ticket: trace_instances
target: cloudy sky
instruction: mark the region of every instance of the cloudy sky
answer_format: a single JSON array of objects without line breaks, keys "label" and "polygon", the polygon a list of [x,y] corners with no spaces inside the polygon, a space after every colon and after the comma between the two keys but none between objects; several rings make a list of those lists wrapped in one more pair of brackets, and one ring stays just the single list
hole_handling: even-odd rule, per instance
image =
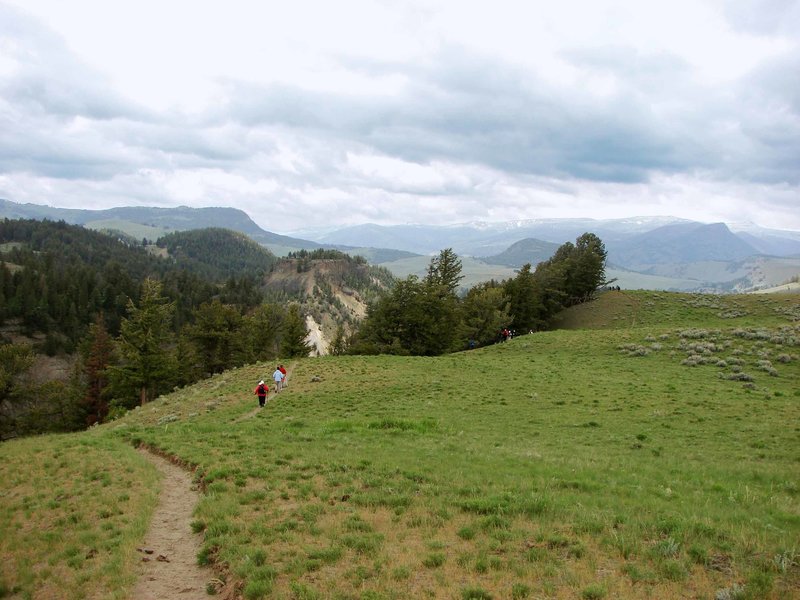
[{"label": "cloudy sky", "polygon": [[647,215],[670,215],[703,221],[754,222],[763,226],[800,230],[800,0],[674,0],[653,3],[636,0],[483,1],[459,0],[295,0],[291,2],[240,0],[0,0],[0,198],[63,207],[105,208],[122,205],[239,207],[266,229],[278,232],[359,223],[448,223],[558,217],[614,218]]}]

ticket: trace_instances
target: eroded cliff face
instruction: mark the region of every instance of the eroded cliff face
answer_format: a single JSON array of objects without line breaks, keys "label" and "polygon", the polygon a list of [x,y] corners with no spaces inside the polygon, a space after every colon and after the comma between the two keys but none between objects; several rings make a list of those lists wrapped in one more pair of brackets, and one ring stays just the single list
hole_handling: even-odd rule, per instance
[{"label": "eroded cliff face", "polygon": [[369,302],[389,288],[386,282],[375,276],[368,265],[345,260],[325,259],[307,261],[301,264],[298,260],[288,259],[279,262],[265,278],[264,285],[269,292],[300,302],[309,334],[307,341],[315,348],[312,355],[324,355],[328,353],[329,347],[339,325],[343,325],[347,333],[351,332],[359,321],[365,318]]}]

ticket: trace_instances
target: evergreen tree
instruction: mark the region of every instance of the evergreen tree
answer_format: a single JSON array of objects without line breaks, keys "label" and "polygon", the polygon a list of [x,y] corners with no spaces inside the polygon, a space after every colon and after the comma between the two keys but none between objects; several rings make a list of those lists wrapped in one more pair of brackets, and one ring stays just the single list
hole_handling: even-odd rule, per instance
[{"label": "evergreen tree", "polygon": [[253,310],[251,314],[245,318],[243,329],[243,336],[245,340],[246,362],[260,362],[277,357],[279,349],[281,335],[286,315],[286,310],[282,305],[271,303],[264,303]]},{"label": "evergreen tree", "polygon": [[437,355],[449,349],[455,336],[454,326],[457,316],[456,310],[457,299],[450,294],[446,287],[435,283],[421,282],[413,275],[397,283],[391,293],[370,307],[367,318],[349,352],[356,353],[377,353],[421,355]]},{"label": "evergreen tree", "polygon": [[505,288],[509,301],[509,306],[513,321],[513,327],[521,332],[539,329],[542,322],[543,309],[535,278],[531,270],[531,263],[526,263],[513,279],[507,281]]},{"label": "evergreen tree", "polygon": [[565,284],[567,277],[568,262],[564,261],[551,263],[551,262],[540,263],[535,270],[534,275],[537,301],[539,305],[539,317],[535,328],[539,329],[546,327],[550,319],[557,313],[565,308],[568,304],[568,298]]},{"label": "evergreen tree", "polygon": [[216,299],[210,303],[206,303],[200,306],[194,315],[194,324],[188,327],[188,334],[197,347],[201,365],[204,373],[211,374],[218,373],[242,363],[243,353],[242,327],[243,319],[235,307],[223,304]]},{"label": "evergreen tree", "polygon": [[281,355],[288,357],[307,357],[313,348],[305,341],[308,334],[304,320],[300,312],[298,305],[292,304],[288,310],[285,321],[281,345]]},{"label": "evergreen tree", "polygon": [[576,241],[573,261],[574,265],[571,272],[571,278],[568,282],[568,292],[575,301],[580,302],[588,300],[596,290],[606,282],[605,269],[607,253],[604,244],[597,235],[590,233],[583,233]]},{"label": "evergreen tree", "polygon": [[4,261],[0,257],[0,325],[3,325],[4,321],[7,316],[7,308],[8,298],[12,293],[12,276]]},{"label": "evergreen tree", "polygon": [[176,363],[179,367],[176,378],[176,384],[182,386],[189,385],[194,383],[201,379],[204,373],[201,359],[196,345],[188,334],[188,327],[185,327],[179,334],[175,350]]},{"label": "evergreen tree", "polygon": [[18,381],[19,376],[29,369],[33,363],[35,355],[31,346],[19,344],[0,344],[0,403],[14,396],[15,387]]},{"label": "evergreen tree", "polygon": [[343,355],[347,353],[349,345],[349,341],[344,325],[340,324],[337,327],[335,335],[330,346],[330,354],[337,356]]},{"label": "evergreen tree", "polygon": [[32,366],[35,356],[33,350],[29,345],[15,344],[0,344],[0,435],[18,433],[18,416],[15,404],[23,396],[24,386],[21,380],[24,373]]},{"label": "evergreen tree", "polygon": [[456,296],[460,282],[464,277],[462,274],[462,262],[451,248],[440,251],[440,254],[432,259],[427,269],[427,274],[425,279],[426,283],[441,286],[452,296]]},{"label": "evergreen tree", "polygon": [[489,283],[473,287],[469,290],[464,299],[461,308],[461,314],[462,328],[461,339],[468,341],[472,340],[479,346],[486,345],[496,342],[501,328],[511,323],[510,308],[508,298],[503,288],[496,284]]},{"label": "evergreen tree", "polygon": [[174,305],[161,295],[161,284],[157,281],[149,278],[143,281],[139,307],[130,299],[128,305],[128,317],[124,318],[121,324],[121,331],[117,343],[121,359],[121,365],[112,367],[110,371],[115,392],[122,393],[130,398],[130,392],[135,390],[141,405],[154,398],[161,390],[168,389],[176,375],[176,367],[174,355],[169,346],[171,335],[170,325],[174,310]]},{"label": "evergreen tree", "polygon": [[108,414],[108,387],[109,383],[107,369],[114,361],[114,343],[106,328],[102,315],[98,315],[90,327],[83,349],[83,379],[84,391],[82,404],[85,412],[86,425],[91,425],[97,422],[102,422]]}]

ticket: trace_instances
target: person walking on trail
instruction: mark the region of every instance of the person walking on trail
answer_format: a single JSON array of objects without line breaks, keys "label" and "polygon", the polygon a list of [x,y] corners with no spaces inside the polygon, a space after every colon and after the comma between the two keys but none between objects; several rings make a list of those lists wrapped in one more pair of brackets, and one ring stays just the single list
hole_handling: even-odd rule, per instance
[{"label": "person walking on trail", "polygon": [[277,366],[272,376],[275,382],[275,392],[278,393],[282,390],[283,374]]},{"label": "person walking on trail", "polygon": [[266,401],[266,397],[268,393],[268,385],[267,387],[262,379],[255,389],[254,394],[258,396],[259,405],[262,409],[265,405]]},{"label": "person walking on trail", "polygon": [[283,376],[282,379],[282,388],[284,388],[288,387],[287,376],[287,372],[283,365],[281,363],[278,367],[278,368],[281,372]]}]

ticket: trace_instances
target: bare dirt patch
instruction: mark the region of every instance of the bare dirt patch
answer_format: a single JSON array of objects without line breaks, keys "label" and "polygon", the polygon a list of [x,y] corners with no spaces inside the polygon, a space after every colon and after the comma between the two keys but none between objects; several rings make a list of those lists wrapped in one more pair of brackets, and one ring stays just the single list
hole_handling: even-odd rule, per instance
[{"label": "bare dirt patch", "polygon": [[133,600],[191,600],[207,598],[206,586],[216,577],[211,570],[197,565],[197,555],[201,547],[201,537],[191,532],[191,522],[193,511],[200,497],[199,492],[193,489],[191,478],[187,471],[163,458],[140,448],[141,453],[158,469],[162,476],[162,491],[149,529],[139,549],[141,563],[137,582],[131,594]]}]

